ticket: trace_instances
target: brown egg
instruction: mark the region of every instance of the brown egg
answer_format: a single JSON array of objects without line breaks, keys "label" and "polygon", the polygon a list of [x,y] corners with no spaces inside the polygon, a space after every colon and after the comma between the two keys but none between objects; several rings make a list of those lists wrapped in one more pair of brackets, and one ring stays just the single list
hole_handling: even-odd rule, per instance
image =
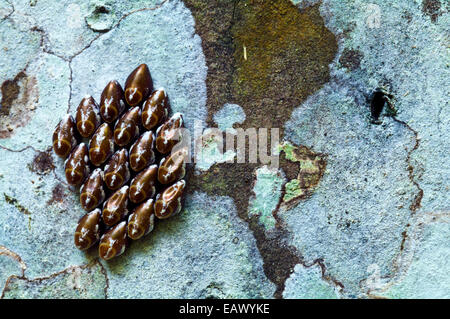
[{"label": "brown egg", "polygon": [[162,184],[170,184],[185,177],[185,161],[187,158],[188,153],[187,148],[182,148],[171,155],[161,160],[158,170],[158,181]]},{"label": "brown egg", "polygon": [[66,114],[62,120],[58,124],[55,129],[53,133],[53,149],[56,155],[60,157],[65,158],[69,156],[70,152],[77,144],[77,140],[75,136],[75,122],[73,118],[70,114]]},{"label": "brown egg", "polygon": [[103,202],[105,198],[105,194],[103,186],[103,180],[101,168],[97,168],[91,173],[86,181],[83,185],[80,190],[80,201],[81,205],[84,210],[89,211],[99,206]]},{"label": "brown egg", "polygon": [[116,224],[125,217],[128,213],[128,202],[129,186],[124,186],[118,190],[105,202],[103,207],[102,216],[104,223],[108,226],[112,226]]},{"label": "brown egg", "polygon": [[82,250],[86,250],[93,246],[100,238],[100,227],[101,213],[100,209],[95,209],[82,217],[79,221],[75,232],[74,239],[75,245],[78,249]]},{"label": "brown egg", "polygon": [[71,151],[77,144],[77,140],[75,136],[75,122],[73,118],[70,114],[67,114],[57,125],[53,134],[53,148],[56,155],[60,157],[65,158],[69,155]]},{"label": "brown egg", "polygon": [[89,96],[84,97],[80,103],[77,109],[76,116],[76,125],[79,132],[81,136],[86,138],[90,137],[101,123],[101,119],[99,113],[99,109],[97,104],[92,96],[88,95]]},{"label": "brown egg", "polygon": [[138,172],[147,166],[154,163],[155,158],[154,149],[153,151],[154,145],[155,137],[152,131],[148,131],[143,133],[133,145],[130,149],[130,156],[129,156],[131,168],[135,171]]},{"label": "brown egg", "polygon": [[134,203],[138,203],[142,202],[147,199],[153,197],[156,191],[155,185],[157,177],[157,172],[158,170],[157,165],[152,165],[141,172],[131,181],[129,194],[130,200]]},{"label": "brown egg", "polygon": [[125,98],[128,104],[133,107],[143,102],[149,95],[153,90],[153,84],[149,69],[146,64],[141,64],[129,75],[126,81],[125,86]]},{"label": "brown egg", "polygon": [[165,219],[170,217],[179,213],[182,207],[181,200],[184,190],[186,182],[182,180],[167,188],[162,192],[157,195],[154,208],[155,212],[155,216],[160,219]]},{"label": "brown egg", "polygon": [[164,124],[160,126],[156,132],[156,148],[160,153],[165,154],[169,153],[172,149],[181,139],[181,131],[179,130],[183,125],[183,119],[181,113],[176,113],[168,120]]},{"label": "brown egg", "polygon": [[148,130],[152,129],[158,125],[162,124],[167,118],[168,112],[169,107],[167,94],[163,88],[161,88],[152,93],[152,95],[144,102],[142,112],[142,123],[144,127]]},{"label": "brown egg", "polygon": [[102,92],[100,102],[100,114],[104,121],[108,123],[111,123],[115,121],[125,109],[124,94],[123,90],[119,82],[114,80],[109,82]]},{"label": "brown egg", "polygon": [[149,199],[143,203],[136,208],[128,218],[128,224],[127,228],[128,236],[129,237],[134,240],[137,240],[146,235],[153,230],[154,226],[154,217],[155,219],[154,210],[154,203],[153,199]]},{"label": "brown egg", "polygon": [[115,143],[121,147],[127,145],[134,139],[139,135],[139,127],[141,119],[141,112],[139,107],[134,107],[124,114],[116,123],[114,129],[114,139]]},{"label": "brown egg", "polygon": [[65,173],[66,179],[69,184],[74,186],[79,185],[85,180],[89,173],[89,169],[88,148],[84,143],[80,143],[80,144],[76,146],[69,156],[65,162]]},{"label": "brown egg", "polygon": [[99,256],[105,260],[109,260],[115,257],[121,255],[125,251],[127,243],[127,232],[126,221],[123,221],[110,229],[101,237],[99,247]]},{"label": "brown egg", "polygon": [[114,152],[114,142],[112,130],[110,128],[107,123],[102,123],[104,124],[100,125],[94,134],[89,143],[89,157],[93,165],[99,166],[105,162]]},{"label": "brown egg", "polygon": [[104,168],[104,180],[107,187],[112,190],[115,190],[121,187],[124,183],[128,182],[130,177],[130,173],[128,163],[128,153],[126,149],[121,149],[114,154],[110,159]]}]

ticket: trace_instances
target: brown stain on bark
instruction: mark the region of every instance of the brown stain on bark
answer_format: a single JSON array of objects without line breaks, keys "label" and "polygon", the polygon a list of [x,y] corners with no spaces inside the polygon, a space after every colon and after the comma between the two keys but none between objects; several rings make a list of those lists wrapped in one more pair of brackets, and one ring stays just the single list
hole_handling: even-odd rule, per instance
[{"label": "brown stain on bark", "polygon": [[65,191],[65,187],[61,184],[57,184],[52,190],[52,195],[51,199],[47,202],[47,205],[51,205],[55,203],[63,203],[66,195]]},{"label": "brown stain on bark", "polygon": [[49,173],[55,168],[53,160],[51,153],[52,153],[52,148],[50,148],[43,152],[42,151],[38,151],[33,160],[28,166],[31,171],[36,173],[39,175],[45,175]]},{"label": "brown stain on bark", "polygon": [[28,76],[25,71],[21,71],[11,80],[7,80],[2,83],[1,88],[2,96],[0,108],[0,139],[10,137],[16,128],[25,126],[31,118],[31,116],[37,104],[39,97],[36,78],[32,76]]},{"label": "brown stain on bark", "polygon": [[345,48],[339,60],[339,63],[344,67],[352,71],[358,68],[359,68],[361,61],[364,57],[363,53],[357,50]]},{"label": "brown stain on bark", "polygon": [[1,88],[2,96],[0,112],[0,115],[9,115],[11,106],[13,105],[13,103],[18,97],[20,89],[18,82],[25,78],[26,76],[25,72],[22,71],[17,74],[13,80],[7,80],[2,84]]},{"label": "brown stain on bark", "polygon": [[[237,127],[247,128],[252,127],[280,128],[282,139],[284,123],[290,118],[292,110],[329,81],[329,66],[337,51],[337,43],[335,37],[325,26],[317,5],[305,9],[301,11],[288,0],[183,0],[191,11],[196,21],[196,32],[202,37],[202,45],[208,67],[207,82],[207,105],[208,111],[207,124],[214,127],[213,115],[227,103],[239,104],[246,113],[246,121]],[[255,177],[255,169],[262,164],[238,164],[220,163],[212,166],[210,170],[200,175],[194,175],[192,171],[188,172],[188,191],[203,191],[211,195],[221,195],[233,198],[240,217],[248,223],[256,239],[257,246],[263,259],[265,275],[278,286],[274,296],[281,299],[284,288],[284,283],[291,273],[295,265],[302,262],[294,247],[284,244],[285,232],[282,223],[278,223],[276,228],[269,236],[255,218],[248,218],[248,200],[251,193]],[[294,165],[285,159],[280,159],[281,168],[290,176],[295,176],[298,172],[298,164]]]},{"label": "brown stain on bark", "polygon": [[438,18],[444,13],[441,9],[442,6],[440,1],[438,0],[423,0],[422,5],[422,10],[424,14],[428,15],[433,23],[437,22]]}]

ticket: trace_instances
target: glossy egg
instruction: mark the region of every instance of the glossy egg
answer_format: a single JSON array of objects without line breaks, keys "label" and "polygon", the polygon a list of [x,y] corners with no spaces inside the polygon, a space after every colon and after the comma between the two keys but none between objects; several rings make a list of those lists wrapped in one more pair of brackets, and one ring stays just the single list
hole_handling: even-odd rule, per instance
[{"label": "glossy egg", "polygon": [[165,219],[178,214],[181,210],[182,205],[181,201],[184,190],[186,184],[184,180],[181,180],[171,186],[167,188],[162,192],[157,195],[154,208],[155,212],[155,216],[160,219]]},{"label": "glossy egg", "polygon": [[166,120],[168,113],[169,106],[167,94],[163,88],[161,88],[152,93],[152,95],[144,102],[142,112],[142,124],[146,129],[150,130],[161,124]]},{"label": "glossy egg", "polygon": [[113,133],[107,123],[104,123],[98,127],[98,128],[91,139],[89,145],[89,158],[94,166],[99,166],[105,162],[114,152],[114,144]]},{"label": "glossy egg", "polygon": [[128,182],[130,177],[130,173],[128,163],[128,153],[126,149],[121,149],[114,154],[107,163],[104,168],[104,180],[107,187],[112,190],[115,190],[121,187],[124,183]]},{"label": "glossy egg", "polygon": [[89,170],[88,147],[83,143],[81,143],[75,147],[65,162],[65,174],[67,182],[71,185],[76,186],[81,184],[85,179],[88,175],[90,170]]},{"label": "glossy egg", "polygon": [[82,217],[79,221],[75,231],[74,239],[75,245],[78,249],[82,250],[86,250],[96,244],[100,237],[101,225],[100,226],[101,217],[101,213],[100,209],[95,209]]},{"label": "glossy egg", "polygon": [[108,123],[111,123],[115,121],[125,109],[124,94],[123,90],[121,86],[118,81],[110,81],[104,89],[101,95],[100,104],[100,114],[103,120]]},{"label": "glossy egg", "polygon": [[53,148],[56,155],[62,158],[67,158],[71,151],[77,144],[77,140],[75,136],[75,129],[76,125],[73,117],[68,113],[57,125],[53,134]]},{"label": "glossy egg", "polygon": [[153,199],[149,199],[143,203],[136,208],[134,210],[128,219],[128,223],[127,228],[128,237],[134,240],[137,240],[146,235],[153,230],[154,226],[154,221],[155,217],[154,212],[154,203]]},{"label": "glossy egg", "polygon": [[172,149],[181,139],[181,131],[179,130],[183,125],[183,119],[181,113],[176,113],[168,120],[164,124],[160,126],[156,132],[156,148],[160,153],[164,154],[168,154]]},{"label": "glossy egg", "polygon": [[125,217],[128,213],[128,202],[129,186],[124,186],[118,190],[105,202],[103,207],[102,216],[104,223],[108,226],[112,226],[116,224]]},{"label": "glossy egg", "polygon": [[157,180],[157,173],[158,169],[157,165],[152,165],[141,172],[131,181],[129,194],[130,200],[134,203],[138,203],[142,202],[147,199],[152,197],[155,195],[156,189],[155,185]]},{"label": "glossy egg", "polygon": [[154,163],[155,159],[155,155],[153,150],[154,146],[155,136],[151,131],[147,131],[140,136],[130,149],[130,153],[129,157],[130,161],[130,165],[134,172],[139,172],[147,166]]},{"label": "glossy egg", "polygon": [[84,97],[80,103],[77,109],[76,114],[76,124],[78,131],[82,137],[88,138],[94,133],[97,128],[101,123],[101,117],[100,119],[99,109],[97,104],[92,96],[88,95],[88,96]]},{"label": "glossy egg", "polygon": [[89,211],[97,207],[103,202],[105,198],[105,194],[103,186],[103,180],[101,168],[97,168],[90,174],[86,181],[80,189],[80,201],[81,205],[84,210]]},{"label": "glossy egg", "polygon": [[169,184],[181,179],[185,177],[185,164],[187,157],[188,153],[186,147],[175,152],[171,155],[166,157],[161,160],[158,170],[158,181],[162,184]]},{"label": "glossy egg", "polygon": [[101,237],[99,247],[99,256],[105,260],[109,260],[120,255],[125,251],[127,243],[127,233],[126,220],[113,227]]},{"label": "glossy egg", "polygon": [[153,84],[149,69],[146,64],[141,64],[129,75],[126,81],[125,86],[125,92],[124,92],[126,101],[131,107],[138,105],[144,101],[150,94],[153,90]]},{"label": "glossy egg", "polygon": [[139,107],[134,107],[124,114],[116,123],[114,130],[114,140],[116,144],[122,147],[129,144],[131,142],[139,135],[139,127],[141,120],[141,112]]}]

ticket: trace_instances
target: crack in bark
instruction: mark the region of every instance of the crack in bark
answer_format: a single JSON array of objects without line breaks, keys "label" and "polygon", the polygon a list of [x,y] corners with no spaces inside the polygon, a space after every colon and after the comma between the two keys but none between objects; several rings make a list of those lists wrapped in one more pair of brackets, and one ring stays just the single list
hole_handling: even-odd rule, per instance
[{"label": "crack in bark", "polygon": [[444,104],[441,104],[441,106],[438,112],[437,121],[437,123],[438,131],[441,132],[441,114],[444,107]]},{"label": "crack in bark", "polygon": [[419,184],[415,179],[414,172],[414,168],[411,163],[411,156],[413,152],[419,148],[420,144],[420,139],[416,130],[415,130],[409,125],[404,121],[400,120],[393,116],[393,120],[401,124],[414,134],[415,144],[413,148],[409,151],[407,155],[406,162],[408,166],[407,171],[408,169],[408,175],[410,180],[415,186],[419,190],[409,208],[413,214],[421,207],[421,203],[424,193],[423,189],[421,188]]},{"label": "crack in bark", "polygon": [[96,259],[97,262],[100,267],[100,272],[104,275],[106,284],[104,288],[105,298],[106,299],[108,299],[109,281],[109,279],[107,271],[103,264],[101,263],[99,259]]},{"label": "crack in bark", "polygon": [[339,281],[330,275],[327,274],[327,269],[325,264],[323,258],[316,258],[311,264],[301,263],[305,268],[309,268],[317,264],[321,269],[321,271],[322,279],[338,288],[339,290],[343,290],[345,288],[342,282]]},{"label": "crack in bark", "polygon": [[[25,263],[20,256],[20,255],[12,251],[6,247],[1,245],[0,246],[0,256],[3,255],[13,259],[14,260],[19,263],[21,270],[21,275],[19,276],[24,277],[25,275],[25,271],[27,267]],[[2,299],[3,293],[6,287],[6,285],[9,279],[10,278],[15,275],[10,275],[7,279],[3,288],[2,287],[2,292],[0,296],[0,299]]]},{"label": "crack in bark", "polygon": [[4,255],[9,257],[15,260],[20,264],[22,276],[24,276],[25,271],[27,268],[26,264],[25,263],[20,256],[20,255],[1,245],[0,246],[0,255]]},{"label": "crack in bark", "polygon": [[3,18],[2,18],[0,22],[2,22],[8,19],[9,19],[10,16],[15,12],[15,8],[12,2],[8,0],[5,1],[10,5],[12,9],[11,12],[10,12]]},{"label": "crack in bark", "polygon": [[68,59],[54,52],[50,49],[47,46],[48,40],[48,36],[45,30],[38,26],[33,26],[30,30],[30,31],[37,32],[41,35],[40,43],[40,47],[44,53],[46,53],[57,57],[65,61],[68,61]]},{"label": "crack in bark", "polygon": [[[380,299],[388,299],[386,297],[378,295],[385,292],[390,288],[401,281],[408,271],[411,266],[414,256],[419,235],[423,232],[423,227],[432,223],[437,223],[446,218],[450,218],[450,211],[446,210],[438,210],[434,212],[427,212],[420,215],[415,215],[418,217],[412,225],[408,223],[407,229],[412,228],[409,237],[404,231],[404,241],[402,242],[404,249],[400,251],[399,255],[396,258],[394,266],[395,266],[395,272],[393,275],[380,278],[381,279],[389,280],[379,288],[375,289],[369,289],[365,292],[369,298]],[[362,280],[359,285],[362,286],[364,280]]]},{"label": "crack in bark", "polygon": [[71,65],[71,61],[68,61],[69,73],[69,93],[68,102],[67,111],[65,112],[69,113],[70,111],[72,98],[72,94],[73,88],[72,89],[73,75],[73,70]]},{"label": "crack in bark", "polygon": [[[82,270],[94,267],[96,265],[100,266],[100,271],[105,278],[105,285],[104,289],[105,295],[105,299],[108,299],[109,280],[106,269],[104,267],[101,263],[98,258],[84,265],[75,266],[71,266],[60,271],[52,274],[48,276],[39,277],[32,279],[27,278],[25,275],[25,268],[23,271],[21,276],[13,275],[9,276],[4,286],[0,295],[0,299],[3,299],[6,291],[8,291],[8,287],[12,281],[16,279],[23,280],[29,283],[40,283],[45,280],[51,279],[64,274],[68,274],[78,269]],[[2,250],[3,246],[0,246],[0,255],[2,254]],[[21,260],[22,260],[19,255],[15,254]]]},{"label": "crack in bark", "polygon": [[[412,215],[415,215],[415,212],[421,207],[421,203],[424,193],[418,182],[414,178],[414,168],[411,163],[411,156],[413,152],[419,148],[420,144],[420,139],[417,131],[404,121],[400,120],[394,116],[392,116],[392,119],[403,126],[408,130],[413,133],[415,142],[414,146],[407,154],[406,160],[409,180],[411,181],[418,190],[417,194],[416,194],[414,199],[409,208]],[[392,285],[391,282],[395,279],[398,274],[400,270],[400,266],[398,261],[405,250],[406,243],[411,235],[408,235],[408,231],[411,226],[411,223],[408,223],[402,233],[402,240],[400,246],[400,250],[396,261],[394,261],[394,269],[391,275],[387,275],[378,279],[390,280],[383,289],[383,290]],[[365,293],[369,298],[380,299],[386,299],[385,297],[372,294],[372,290],[369,288]],[[364,284],[368,278],[359,281],[359,286],[363,292],[364,290]]]},{"label": "crack in bark", "polygon": [[21,149],[15,150],[2,145],[0,145],[0,148],[10,152],[14,152],[19,153],[29,149],[31,149],[35,152],[40,152],[40,150],[37,150],[37,149],[30,145],[27,146]]}]

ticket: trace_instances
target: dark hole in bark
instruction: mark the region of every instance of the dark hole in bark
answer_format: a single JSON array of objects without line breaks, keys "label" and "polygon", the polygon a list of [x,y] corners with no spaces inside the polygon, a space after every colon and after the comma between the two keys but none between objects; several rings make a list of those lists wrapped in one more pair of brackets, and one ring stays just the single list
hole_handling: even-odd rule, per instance
[{"label": "dark hole in bark", "polygon": [[95,13],[104,14],[109,13],[108,7],[107,9],[105,6],[98,6],[100,7],[96,7],[95,12]]},{"label": "dark hole in bark", "polygon": [[371,114],[373,118],[373,119],[378,120],[383,110],[386,103],[386,97],[384,93],[380,91],[377,91],[373,93],[373,94],[371,102]]}]

